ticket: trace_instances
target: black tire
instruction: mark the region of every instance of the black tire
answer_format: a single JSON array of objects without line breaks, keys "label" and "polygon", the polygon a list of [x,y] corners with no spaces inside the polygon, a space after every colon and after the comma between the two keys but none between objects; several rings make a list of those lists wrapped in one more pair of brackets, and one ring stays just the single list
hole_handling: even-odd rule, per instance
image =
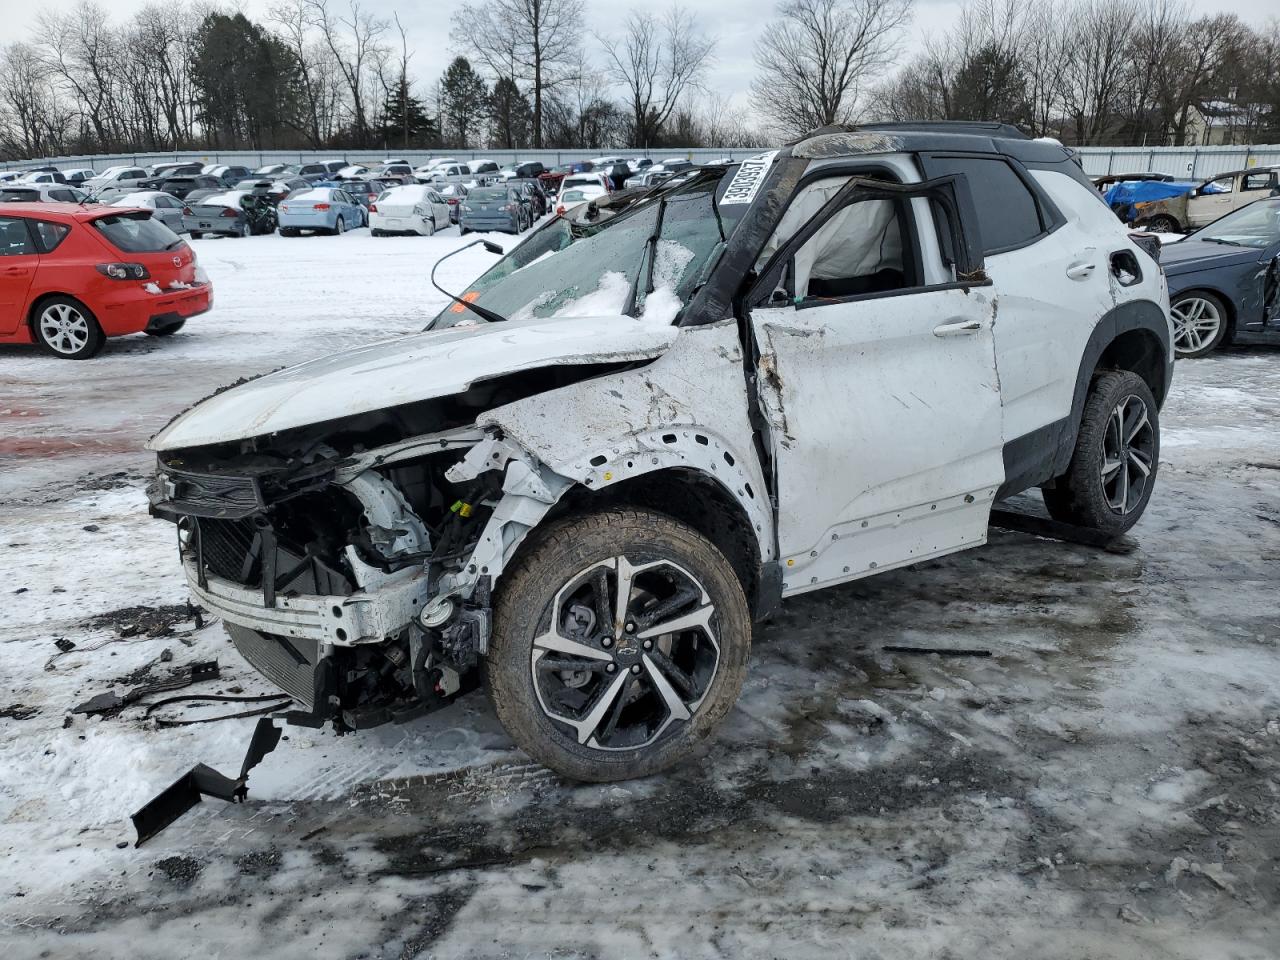
[{"label": "black tire", "polygon": [[295,237],[299,236],[299,231],[295,228],[279,227],[279,234],[283,237]]},{"label": "black tire", "polygon": [[[657,512],[619,508],[562,519],[537,534],[503,576],[496,596],[493,638],[482,668],[495,713],[515,742],[536,760],[568,778],[592,782],[607,782],[651,775],[684,759],[709,737],[735,704],[744,680],[751,642],[751,620],[742,587],[727,559],[710,541],[683,523]],[[544,647],[553,621],[585,628],[580,635],[595,653],[590,659]],[[638,629],[618,630],[615,611],[620,559],[644,568],[635,572],[627,621],[634,615]],[[652,628],[692,612],[704,613],[706,628],[690,627],[645,639],[645,615],[668,605]],[[544,694],[558,707],[578,699],[577,719],[586,732],[570,725],[571,719],[554,720],[542,706]],[[582,591],[594,596],[601,576],[605,580],[603,608],[591,599],[591,626],[584,625]],[[549,653],[559,663],[583,664],[585,669],[537,669]],[[659,673],[676,679],[664,692],[655,680]],[[680,700],[687,718],[677,717],[670,696]],[[577,610],[578,620],[564,620],[563,613]],[[618,710],[600,706],[606,700]],[[595,709],[605,710],[592,721]]]},{"label": "black tire", "polygon": [[[1053,519],[1113,535],[1124,533],[1138,521],[1149,502],[1158,470],[1160,434],[1158,406],[1145,380],[1129,371],[1110,371],[1094,377],[1084,408],[1073,455],[1066,473],[1042,491],[1047,510]],[[1133,429],[1135,437],[1117,446],[1117,439]],[[1104,474],[1104,466],[1119,460],[1120,466]],[[1141,418],[1134,404],[1140,404],[1146,420]],[[1123,403],[1124,409],[1120,421],[1115,420]]]},{"label": "black tire", "polygon": [[463,227],[459,226],[459,235],[466,235],[470,232],[468,228]]},{"label": "black tire", "polygon": [[345,231],[345,221],[342,216],[338,216],[335,221],[335,226],[332,231],[332,235],[342,235]]},{"label": "black tire", "polygon": [[1175,218],[1169,215],[1158,215],[1149,219],[1146,225],[1149,230],[1156,232],[1175,233],[1179,233],[1183,232],[1180,224]]},{"label": "black tire", "polygon": [[200,239],[203,237],[203,233],[197,231],[193,231],[189,234],[192,239]]},{"label": "black tire", "polygon": [[172,325],[158,329],[145,331],[149,336],[160,337],[167,337],[172,335],[182,329],[185,325],[185,318]]},{"label": "black tire", "polygon": [[[1192,359],[1202,357],[1216,350],[1226,338],[1230,321],[1230,313],[1224,301],[1218,295],[1202,290],[1187,290],[1171,297],[1171,315],[1174,325],[1174,344],[1175,356],[1179,359]],[[1206,324],[1217,323],[1216,330]],[[1192,317],[1198,305],[1201,311]]]},{"label": "black tire", "polygon": [[371,237],[381,237],[385,236],[384,231],[376,228],[371,228]]},{"label": "black tire", "polygon": [[[86,306],[73,298],[65,296],[54,296],[41,301],[31,315],[32,333],[37,343],[48,352],[62,359],[83,360],[91,358],[99,353],[105,344],[106,338],[96,318]],[[65,317],[76,326],[74,337],[71,332],[56,331],[46,324],[46,317],[52,324]]]}]

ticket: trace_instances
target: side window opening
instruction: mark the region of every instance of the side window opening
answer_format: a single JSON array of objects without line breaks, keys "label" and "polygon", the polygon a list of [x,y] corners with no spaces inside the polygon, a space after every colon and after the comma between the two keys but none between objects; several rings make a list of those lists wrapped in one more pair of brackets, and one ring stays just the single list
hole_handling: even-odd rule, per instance
[{"label": "side window opening", "polygon": [[904,202],[886,199],[868,199],[851,203],[834,214],[794,255],[792,269],[794,296],[797,301],[839,298],[886,292],[917,286],[914,250],[908,251],[909,235],[904,223]]},{"label": "side window opening", "polygon": [[37,253],[27,227],[26,220],[19,218],[0,218],[0,257],[30,255]]}]

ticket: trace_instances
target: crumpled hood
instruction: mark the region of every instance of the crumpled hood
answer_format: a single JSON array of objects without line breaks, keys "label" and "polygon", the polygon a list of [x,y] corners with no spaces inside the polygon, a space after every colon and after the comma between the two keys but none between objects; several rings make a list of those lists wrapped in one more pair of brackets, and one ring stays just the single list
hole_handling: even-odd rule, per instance
[{"label": "crumpled hood", "polygon": [[1197,240],[1183,240],[1161,247],[1160,262],[1167,276],[1234,265],[1259,259],[1258,249]]},{"label": "crumpled hood", "polygon": [[206,399],[176,418],[152,439],[147,448],[160,451],[234,441],[461,392],[474,383],[508,373],[542,367],[648,359],[663,354],[680,333],[675,326],[650,324],[625,316],[600,317],[545,319],[477,324],[415,334],[312,360],[256,379]]}]

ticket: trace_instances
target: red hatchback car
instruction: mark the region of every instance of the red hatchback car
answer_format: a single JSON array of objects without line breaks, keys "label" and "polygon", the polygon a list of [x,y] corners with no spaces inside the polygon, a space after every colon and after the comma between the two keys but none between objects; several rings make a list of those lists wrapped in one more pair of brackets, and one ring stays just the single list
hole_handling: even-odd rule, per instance
[{"label": "red hatchback car", "polygon": [[212,287],[188,244],[146,210],[61,203],[13,203],[0,205],[0,342],[37,343],[59,357],[85,360],[100,351],[107,337],[141,332],[162,337],[180,330],[186,319],[211,309]]}]

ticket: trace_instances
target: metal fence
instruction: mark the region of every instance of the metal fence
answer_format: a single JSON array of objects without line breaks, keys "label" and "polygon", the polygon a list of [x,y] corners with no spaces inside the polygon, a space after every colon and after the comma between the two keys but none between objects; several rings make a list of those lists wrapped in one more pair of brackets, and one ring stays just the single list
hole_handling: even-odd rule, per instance
[{"label": "metal fence", "polygon": [[1076,149],[1086,173],[1093,176],[1150,172],[1173,175],[1181,179],[1196,180],[1207,179],[1217,174],[1257,166],[1280,165],[1280,145],[1251,145],[1243,146],[1158,147],[1082,147]]},{"label": "metal fence", "polygon": [[[513,161],[540,161],[548,167],[588,157],[590,151],[578,150],[398,151],[391,147],[387,151],[367,150],[290,151],[195,151],[168,153],[140,153],[58,157],[0,163],[0,169],[21,169],[50,164],[63,168],[90,167],[100,170],[111,165],[123,164],[143,166],[155,163],[184,160],[241,165],[255,168],[272,163],[294,163],[339,159],[369,164],[386,158],[403,159],[415,166],[437,157],[448,156],[463,160],[488,158],[504,166]],[[1280,165],[1280,145],[1153,147],[1077,147],[1085,172],[1092,176],[1119,173],[1156,172],[1188,179],[1206,179],[1218,173],[1254,166]],[[677,157],[700,163],[726,158],[741,159],[772,147],[746,148],[666,148],[650,152],[635,148],[618,148],[600,152],[630,157],[649,155],[658,160]]]},{"label": "metal fence", "polygon": [[170,153],[138,153],[53,157],[36,160],[0,162],[0,169],[18,170],[45,165],[54,165],[60,168],[87,167],[100,170],[113,165],[145,166],[156,163],[190,160],[204,163],[248,166],[253,169],[272,163],[300,163],[341,159],[368,165],[387,159],[402,159],[415,166],[439,157],[451,157],[459,160],[490,159],[504,166],[514,161],[526,162],[539,161],[549,167],[598,155],[633,157],[649,156],[656,161],[677,158],[703,163],[724,158],[742,159],[772,147],[750,148],[666,148],[648,151],[636,148],[617,148],[592,152],[584,150],[434,150],[368,150],[287,151],[281,150],[249,151],[182,151]]}]

